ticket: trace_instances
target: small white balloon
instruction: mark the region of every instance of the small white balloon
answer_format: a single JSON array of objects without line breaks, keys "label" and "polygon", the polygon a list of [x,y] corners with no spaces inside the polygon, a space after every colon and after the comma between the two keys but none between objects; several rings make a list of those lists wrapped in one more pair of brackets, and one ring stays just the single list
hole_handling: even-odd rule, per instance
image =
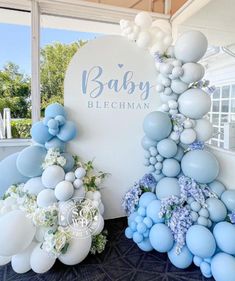
[{"label": "small white balloon", "polygon": [[178,105],[178,102],[174,100],[169,100],[168,103],[169,108],[173,109],[177,109]]},{"label": "small white balloon", "polygon": [[168,112],[169,111],[169,107],[168,104],[162,104],[161,106],[161,110],[165,112]]},{"label": "small white balloon", "polygon": [[83,178],[86,174],[86,170],[84,168],[80,167],[75,170],[75,174],[76,178],[80,179]]},{"label": "small white balloon", "polygon": [[176,80],[172,80],[171,85],[172,91],[177,94],[181,94],[187,90],[188,88],[188,84],[185,83],[179,79],[174,79]]},{"label": "small white balloon", "polygon": [[83,184],[83,181],[80,179],[76,179],[73,183],[75,189],[76,189],[80,188]]},{"label": "small white balloon", "polygon": [[164,45],[168,48],[171,44],[173,40],[171,35],[169,35],[165,36],[165,38],[163,40]]},{"label": "small white balloon", "polygon": [[213,132],[213,127],[209,120],[205,119],[198,119],[200,120],[196,120],[196,124],[194,128],[195,132],[196,132],[197,140],[200,141],[204,141],[204,142],[209,140],[212,136]]},{"label": "small white balloon", "polygon": [[173,131],[170,135],[170,138],[175,141],[178,141],[180,137],[178,133]]},{"label": "small white balloon", "polygon": [[89,190],[86,194],[86,198],[92,200],[93,200],[93,196],[94,192],[90,191]]},{"label": "small white balloon", "polygon": [[57,199],[56,199],[54,190],[50,189],[45,189],[43,190],[38,194],[37,199],[37,205],[40,207],[47,207],[53,204],[57,203]]},{"label": "small white balloon", "polygon": [[196,82],[202,79],[204,75],[205,71],[203,66],[201,64],[195,63],[186,63],[182,66],[183,72],[183,73],[180,78],[183,82],[190,84],[191,83]]},{"label": "small white balloon", "polygon": [[147,31],[141,31],[138,36],[136,43],[138,47],[143,48],[147,48],[150,44],[152,39],[151,34]]},{"label": "small white balloon", "polygon": [[54,189],[59,182],[63,181],[65,177],[65,174],[64,169],[57,165],[53,165],[48,167],[44,170],[44,171],[42,175],[42,181],[43,185],[47,188],[52,188]]},{"label": "small white balloon", "polygon": [[6,256],[0,256],[0,266],[3,266],[7,264],[11,261],[11,255],[10,257]]},{"label": "small white balloon", "polygon": [[184,144],[189,144],[193,143],[196,139],[196,132],[192,129],[184,129],[182,133],[180,135],[180,141]]},{"label": "small white balloon", "polygon": [[70,182],[74,182],[76,178],[75,177],[75,173],[73,172],[68,172],[67,174],[66,172],[65,179],[65,180]]},{"label": "small white balloon", "polygon": [[86,187],[82,186],[78,189],[75,189],[73,196],[73,198],[78,198],[82,199],[85,198],[86,193],[85,188]]},{"label": "small white balloon", "polygon": [[64,201],[68,200],[72,197],[74,192],[74,188],[72,183],[67,181],[63,181],[59,183],[58,183],[55,189],[55,197],[60,201]]},{"label": "small white balloon", "polygon": [[193,124],[191,120],[188,119],[184,121],[183,124],[184,128],[187,129],[188,129],[193,127]]},{"label": "small white balloon", "polygon": [[152,54],[153,56],[157,53],[159,53],[161,56],[165,51],[165,46],[160,42],[158,42],[154,44],[150,49],[151,56]]},{"label": "small white balloon", "polygon": [[141,27],[143,29],[147,29],[151,27],[152,23],[152,19],[149,13],[145,12],[141,12],[137,14],[135,18],[135,23],[136,25]]},{"label": "small white balloon", "polygon": [[45,187],[42,182],[42,181],[41,177],[34,177],[36,178],[32,178],[27,181],[24,186],[24,191],[29,193],[30,194],[38,195]]}]

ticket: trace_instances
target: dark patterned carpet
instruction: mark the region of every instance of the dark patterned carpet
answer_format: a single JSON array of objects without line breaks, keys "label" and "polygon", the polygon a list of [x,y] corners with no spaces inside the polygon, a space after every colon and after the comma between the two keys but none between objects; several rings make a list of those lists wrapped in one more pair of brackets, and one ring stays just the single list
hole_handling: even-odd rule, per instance
[{"label": "dark patterned carpet", "polygon": [[154,251],[147,253],[141,251],[132,241],[125,238],[124,234],[124,230],[126,226],[126,221],[125,217],[120,219],[117,219],[106,221],[106,227],[109,232],[109,241],[104,252],[102,254],[94,256],[89,256],[85,261],[78,265],[69,267],[57,262],[51,270],[45,274],[37,274],[31,271],[25,274],[21,275],[16,274],[11,268],[10,264],[6,266],[0,267],[0,281],[153,281],[206,281],[213,281],[214,279],[207,279],[202,276],[199,269],[194,266],[192,266],[186,270],[180,270],[174,267],[168,260],[166,254],[161,254]]}]

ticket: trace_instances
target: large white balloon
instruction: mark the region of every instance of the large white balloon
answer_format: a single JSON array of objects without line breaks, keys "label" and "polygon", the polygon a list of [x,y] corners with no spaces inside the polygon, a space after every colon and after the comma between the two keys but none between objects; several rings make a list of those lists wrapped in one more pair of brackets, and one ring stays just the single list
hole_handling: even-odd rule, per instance
[{"label": "large white balloon", "polygon": [[213,132],[213,127],[209,120],[207,119],[198,119],[200,120],[196,120],[196,124],[194,128],[195,131],[197,136],[197,140],[200,141],[205,141],[209,140],[212,136]]},{"label": "large white balloon", "polygon": [[56,165],[52,165],[52,166],[47,167],[44,171],[42,175],[42,181],[43,185],[47,188],[55,188],[58,183],[64,180],[65,176],[65,173],[62,167]]},{"label": "large white balloon", "polygon": [[136,42],[137,46],[141,48],[147,48],[150,44],[152,40],[152,37],[150,32],[146,31],[141,31],[138,36],[138,38]]},{"label": "large white balloon", "polygon": [[5,256],[0,256],[0,266],[2,266],[7,264],[11,261],[11,257]]},{"label": "large white balloon", "polygon": [[94,235],[97,235],[101,233],[104,227],[104,220],[102,216],[102,215],[99,214],[98,217],[98,219],[92,223],[91,227],[92,233],[90,234]]},{"label": "large white balloon", "polygon": [[8,213],[0,218],[0,256],[11,256],[16,254],[26,249],[31,243],[35,234],[36,230],[35,226],[33,224],[30,219],[26,218],[25,213],[19,210],[15,210]]},{"label": "large white balloon", "polygon": [[15,272],[20,274],[28,272],[30,269],[31,271],[30,258],[31,254],[34,249],[35,248],[37,244],[36,242],[32,242],[28,248],[22,252],[18,254],[13,256],[12,259],[11,263],[12,267]]},{"label": "large white balloon", "polygon": [[40,192],[41,191],[45,188],[42,183],[41,177],[34,177],[36,178],[32,178],[27,181],[24,186],[24,191],[28,192],[30,194],[38,195]]},{"label": "large white balloon", "polygon": [[56,260],[54,257],[45,251],[41,249],[41,243],[39,243],[34,249],[31,255],[30,260],[30,264],[33,271],[37,273],[44,273],[51,269],[51,268],[54,264]]},{"label": "large white balloon", "polygon": [[183,71],[183,75],[179,78],[184,82],[189,84],[195,82],[196,82],[202,79],[204,75],[205,71],[203,66],[201,64],[195,63],[185,63],[182,67]]},{"label": "large white balloon", "polygon": [[89,253],[91,245],[92,240],[91,235],[85,235],[87,236],[81,238],[75,237],[71,239],[69,246],[65,254],[61,254],[58,259],[63,263],[67,265],[74,265],[79,263],[84,260]]},{"label": "large white balloon", "polygon": [[152,19],[149,13],[145,12],[141,12],[137,14],[135,18],[135,23],[136,25],[142,27],[140,28],[146,29],[150,28],[152,23]]}]

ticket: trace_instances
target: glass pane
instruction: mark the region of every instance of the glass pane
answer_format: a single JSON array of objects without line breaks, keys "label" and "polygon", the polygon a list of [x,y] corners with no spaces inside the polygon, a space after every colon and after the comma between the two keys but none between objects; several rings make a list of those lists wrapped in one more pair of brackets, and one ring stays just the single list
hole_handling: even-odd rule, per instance
[{"label": "glass pane", "polygon": [[216,140],[212,140],[211,143],[211,145],[216,146],[218,145],[218,141]]},{"label": "glass pane", "polygon": [[235,85],[232,85],[231,94],[231,98],[235,98]]},{"label": "glass pane", "polygon": [[222,100],[221,103],[221,112],[229,112],[229,100]]},{"label": "glass pane", "polygon": [[219,99],[220,97],[220,89],[218,86],[213,94],[212,98],[215,99]]},{"label": "glass pane", "polygon": [[220,101],[213,101],[212,112],[219,112],[220,110],[219,111]]},{"label": "glass pane", "polygon": [[229,98],[230,86],[223,86],[222,89],[222,98]]},{"label": "glass pane", "polygon": [[219,125],[219,114],[212,114],[212,124],[215,125]]},{"label": "glass pane", "polygon": [[235,101],[233,98],[231,101],[231,112],[235,113]]},{"label": "glass pane", "polygon": [[222,114],[221,117],[221,125],[223,125],[223,124],[228,122],[228,115],[226,115]]},{"label": "glass pane", "polygon": [[219,128],[217,127],[213,127],[213,138],[217,138],[219,132]]},{"label": "glass pane", "polygon": [[231,114],[230,119],[231,117],[231,122],[235,122],[235,114]]},{"label": "glass pane", "polygon": [[219,143],[219,147],[222,148],[224,148],[224,142],[223,141]]}]

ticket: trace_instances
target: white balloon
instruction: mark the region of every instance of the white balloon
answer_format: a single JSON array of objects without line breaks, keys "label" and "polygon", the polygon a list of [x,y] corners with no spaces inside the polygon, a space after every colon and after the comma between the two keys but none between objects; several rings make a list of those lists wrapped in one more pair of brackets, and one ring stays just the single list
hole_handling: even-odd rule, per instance
[{"label": "white balloon", "polygon": [[99,214],[96,222],[95,220],[91,225],[90,227],[92,232],[90,233],[94,236],[97,235],[101,233],[104,227],[104,220],[101,214]]},{"label": "white balloon", "polygon": [[60,202],[59,205],[59,224],[63,226],[65,226],[72,225],[73,221],[73,210],[77,209],[76,208],[76,204],[73,200],[69,200],[65,202]]},{"label": "white balloon", "polygon": [[151,55],[155,55],[155,53],[159,53],[161,55],[163,54],[166,48],[165,47],[162,42],[159,41],[153,45],[150,49],[150,51]]},{"label": "white balloon", "polygon": [[182,93],[188,89],[188,84],[185,83],[179,79],[176,79],[172,80],[171,84],[171,88],[173,92],[177,94],[181,94]]},{"label": "white balloon", "polygon": [[19,210],[14,210],[0,218],[0,256],[11,256],[16,254],[26,249],[31,243],[35,235],[36,229],[31,220],[26,217],[24,212]]},{"label": "white balloon", "polygon": [[183,123],[184,128],[187,129],[194,127],[193,126],[193,124],[191,120],[185,120]]},{"label": "white balloon", "polygon": [[0,256],[0,266],[2,266],[8,264],[11,260],[11,255],[10,257],[6,256]]},{"label": "white balloon", "polygon": [[136,25],[142,27],[140,28],[146,29],[150,28],[152,23],[152,19],[150,15],[148,14],[150,13],[145,12],[141,12],[137,14],[135,18],[135,23]]},{"label": "white balloon", "polygon": [[80,179],[83,178],[86,174],[86,170],[84,168],[80,167],[75,170],[75,174],[76,178]]},{"label": "white balloon", "polygon": [[13,256],[12,259],[11,264],[13,269],[16,273],[21,274],[28,272],[30,269],[31,271],[30,258],[31,254],[34,249],[35,248],[37,244],[36,242],[32,242],[29,247],[22,252],[18,254]]},{"label": "white balloon", "polygon": [[68,172],[67,174],[66,172],[65,179],[66,181],[73,182],[75,181],[75,173],[73,172]]},{"label": "white balloon", "polygon": [[192,129],[184,129],[182,133],[180,135],[180,141],[184,144],[189,144],[193,143],[196,139],[196,132]]},{"label": "white balloon", "polygon": [[151,34],[147,31],[141,31],[138,36],[136,43],[138,47],[142,48],[146,48],[150,45],[152,38]]},{"label": "white balloon", "polygon": [[172,33],[171,31],[172,27],[171,29],[171,23],[170,25],[169,21],[159,19],[154,21],[153,20],[152,27],[157,27],[163,31],[164,33],[168,34],[168,35]]},{"label": "white balloon", "polygon": [[75,237],[71,239],[67,250],[65,254],[61,254],[58,259],[64,264],[69,265],[73,265],[77,264],[81,262],[86,258],[89,253],[91,245],[92,240],[91,235],[85,235],[87,236],[81,238]]},{"label": "white balloon", "polygon": [[95,191],[93,194],[93,199],[99,201],[101,198],[101,193],[99,191]]},{"label": "white balloon", "polygon": [[54,190],[50,189],[45,189],[43,190],[38,194],[37,199],[37,203],[39,207],[47,207],[55,203],[57,203],[57,199],[56,199]]},{"label": "white balloon", "polygon": [[195,82],[196,82],[202,79],[204,75],[205,71],[203,66],[201,64],[195,63],[185,63],[182,67],[183,71],[183,75],[179,78],[184,82],[189,84]]},{"label": "white balloon", "polygon": [[30,194],[38,195],[45,187],[43,186],[41,177],[34,177],[36,178],[32,178],[27,181],[24,186],[24,191],[29,193]]},{"label": "white balloon", "polygon": [[4,201],[4,206],[7,207],[11,207],[11,206],[16,204],[17,203],[15,198],[11,197],[7,197]]},{"label": "white balloon", "polygon": [[173,109],[177,109],[178,106],[178,102],[174,100],[169,100],[168,102],[169,108]]},{"label": "white balloon", "polygon": [[84,186],[80,187],[79,189],[75,189],[73,196],[73,198],[77,198],[81,199],[85,198],[86,193],[85,188]]},{"label": "white balloon", "polygon": [[74,191],[74,188],[72,183],[67,181],[62,181],[56,185],[55,192],[55,196],[58,200],[63,201],[69,200],[73,195]]},{"label": "white balloon", "polygon": [[59,167],[61,166],[54,165],[47,167],[44,171],[42,175],[42,181],[43,185],[47,188],[52,188],[54,189],[59,182],[63,181],[65,177],[65,173],[63,169],[63,168]]},{"label": "white balloon", "polygon": [[173,40],[172,36],[170,35],[169,35],[165,36],[165,38],[163,40],[164,45],[168,48],[171,44]]},{"label": "white balloon", "polygon": [[33,271],[40,274],[43,273],[44,273],[51,269],[54,264],[56,260],[57,259],[42,249],[41,248],[41,243],[38,243],[32,252],[30,259],[30,264]]},{"label": "white balloon", "polygon": [[83,184],[83,181],[80,179],[76,179],[73,183],[74,188],[76,189],[80,188]]},{"label": "white balloon", "polygon": [[177,100],[179,96],[178,95],[174,93],[168,96],[163,94],[164,93],[160,93],[160,98],[163,103],[168,102],[170,100]]},{"label": "white balloon", "polygon": [[100,203],[98,208],[101,215],[105,214],[104,213],[104,206],[102,202]]},{"label": "white balloon", "polygon": [[205,141],[209,140],[212,136],[213,132],[213,127],[209,120],[205,119],[198,119],[200,120],[196,120],[196,124],[194,128],[195,131],[197,136],[197,140],[200,141]]},{"label": "white balloon", "polygon": [[162,104],[161,106],[161,110],[165,112],[168,112],[169,111],[169,107],[168,104]]}]

